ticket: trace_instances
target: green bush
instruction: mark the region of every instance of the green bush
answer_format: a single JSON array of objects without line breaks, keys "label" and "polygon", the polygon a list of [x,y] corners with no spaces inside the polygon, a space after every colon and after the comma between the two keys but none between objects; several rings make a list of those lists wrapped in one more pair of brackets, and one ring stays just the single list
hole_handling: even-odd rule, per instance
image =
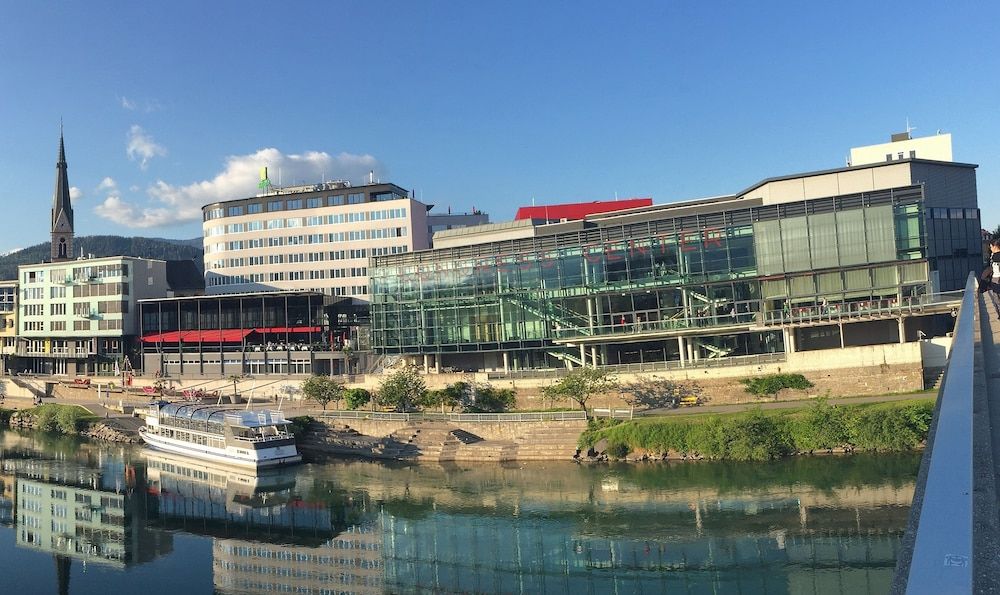
[{"label": "green bush", "polygon": [[352,388],[344,391],[344,397],[347,409],[354,410],[366,405],[371,401],[371,394],[368,390],[361,388]]},{"label": "green bush", "polygon": [[4,409],[0,408],[0,425],[7,426],[13,413],[13,410]]},{"label": "green bush", "polygon": [[73,435],[77,434],[96,418],[83,408],[73,405],[45,404],[29,410],[35,421],[36,430]]},{"label": "green bush", "polygon": [[794,374],[778,373],[743,379],[740,381],[746,386],[745,391],[756,396],[763,397],[776,395],[779,391],[787,388],[803,390],[815,386],[801,374]]},{"label": "green bush", "polygon": [[819,399],[801,419],[796,420],[794,433],[795,439],[795,448],[799,451],[808,451],[838,448],[847,445],[850,439],[848,425],[848,408],[829,405],[826,399]]},{"label": "green bush", "polygon": [[745,413],[722,415],[647,418],[640,420],[621,421],[603,418],[591,420],[579,440],[580,450],[586,450],[602,439],[607,439],[608,454],[614,456],[639,450],[663,454],[671,452],[697,455],[709,459],[744,461],[760,461],[781,458],[797,452],[843,447],[869,451],[902,451],[914,449],[926,438],[933,410],[933,402],[903,403],[887,403],[871,405],[831,406],[823,399],[804,411],[767,413],[758,409]]}]

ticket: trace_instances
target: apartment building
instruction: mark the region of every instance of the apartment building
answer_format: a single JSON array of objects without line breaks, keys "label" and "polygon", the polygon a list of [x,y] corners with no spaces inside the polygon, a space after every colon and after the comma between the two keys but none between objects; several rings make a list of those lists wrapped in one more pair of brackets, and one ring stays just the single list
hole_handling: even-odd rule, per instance
[{"label": "apartment building", "polygon": [[74,375],[112,375],[124,365],[124,358],[131,355],[134,360],[138,332],[136,300],[165,296],[168,292],[166,261],[116,256],[24,265],[19,267],[20,295],[17,327],[19,338],[12,370],[43,374]]}]

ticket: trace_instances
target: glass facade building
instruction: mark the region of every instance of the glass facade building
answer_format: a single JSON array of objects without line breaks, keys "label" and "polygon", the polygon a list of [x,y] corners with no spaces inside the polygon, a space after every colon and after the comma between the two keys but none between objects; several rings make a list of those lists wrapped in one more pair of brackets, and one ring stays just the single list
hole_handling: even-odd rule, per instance
[{"label": "glass facade building", "polygon": [[[379,353],[437,355],[445,365],[463,369],[533,368],[559,366],[564,363],[613,364],[725,357],[785,351],[790,339],[782,331],[792,319],[813,315],[833,319],[859,312],[910,309],[938,292],[960,289],[969,271],[979,267],[979,218],[975,194],[975,165],[911,160],[767,180],[735,196],[637,209],[588,217],[583,221],[535,226],[523,222],[459,230],[439,249],[373,259],[372,278],[372,344]],[[822,326],[813,325],[797,340],[805,349],[824,346]],[[903,341],[920,325],[916,319],[883,342]],[[824,195],[825,188],[837,186],[843,193]],[[858,177],[886,183],[856,183]]]}]

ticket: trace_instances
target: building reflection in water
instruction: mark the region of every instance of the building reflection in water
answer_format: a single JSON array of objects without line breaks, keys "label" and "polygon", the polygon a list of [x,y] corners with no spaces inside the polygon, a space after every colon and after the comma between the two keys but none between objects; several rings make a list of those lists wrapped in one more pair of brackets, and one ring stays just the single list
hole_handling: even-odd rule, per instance
[{"label": "building reflection in water", "polygon": [[307,476],[297,483],[298,469],[268,471],[255,474],[153,451],[147,451],[148,485],[153,521],[160,526],[213,537],[213,574],[216,591],[222,593],[297,592],[302,593],[383,593],[381,535],[377,528],[377,514],[368,515],[364,498],[356,499],[325,484],[315,485]]},{"label": "building reflection in water", "polygon": [[98,449],[87,449],[68,456],[33,448],[30,442],[11,445],[8,439],[0,456],[0,482],[3,486],[3,497],[0,501],[0,519],[8,518],[6,510],[12,511],[9,516],[15,527],[15,543],[19,547],[50,553],[64,559],[57,567],[67,567],[70,559],[122,568],[147,562],[172,551],[172,536],[148,529],[141,490],[143,469]]},{"label": "building reflection in water", "polygon": [[211,537],[214,591],[226,595],[283,592],[313,594],[407,592],[603,593],[613,592],[876,593],[888,589],[907,517],[918,458],[848,458],[780,463],[765,466],[705,465],[625,467],[578,467],[570,465],[407,466],[337,461],[254,475],[170,455],[125,449],[112,456],[100,450],[4,449],[0,463],[0,524],[15,525],[17,546],[52,553],[61,577],[69,578],[69,560],[83,560],[121,569],[171,552],[173,531]]}]

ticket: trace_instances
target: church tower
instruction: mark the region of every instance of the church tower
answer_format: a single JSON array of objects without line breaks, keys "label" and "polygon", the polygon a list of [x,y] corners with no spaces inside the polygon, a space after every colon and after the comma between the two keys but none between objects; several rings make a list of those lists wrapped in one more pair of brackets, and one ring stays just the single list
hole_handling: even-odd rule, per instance
[{"label": "church tower", "polygon": [[51,217],[51,258],[52,262],[72,259],[73,254],[73,240],[74,236],[73,211],[71,203],[64,147],[63,135],[61,131],[60,138],[56,180]]}]

